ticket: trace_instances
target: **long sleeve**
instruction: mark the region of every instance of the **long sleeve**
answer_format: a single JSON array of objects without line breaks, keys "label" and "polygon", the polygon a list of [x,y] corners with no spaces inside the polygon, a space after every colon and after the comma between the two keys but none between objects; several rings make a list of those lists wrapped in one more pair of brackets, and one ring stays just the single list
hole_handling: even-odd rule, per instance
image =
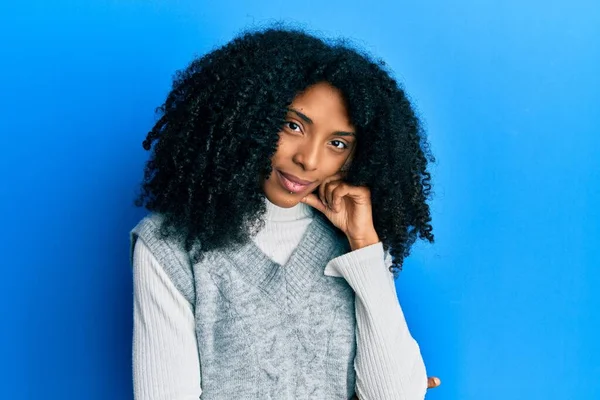
[{"label": "long sleeve", "polygon": [[398,300],[392,275],[388,269],[382,243],[381,242],[345,254],[330,261],[324,270],[326,275],[344,277],[355,292],[356,298],[355,302],[357,326],[356,330],[357,350],[354,365],[356,376],[356,393],[360,400],[424,400],[427,388],[427,376],[425,366],[417,343],[410,334],[404,315]]},{"label": "long sleeve", "polygon": [[134,307],[133,351],[133,371],[134,399],[139,400],[198,400],[201,394],[201,378],[193,312],[190,304],[174,285],[158,261],[142,241],[138,240],[135,245],[133,257]]}]

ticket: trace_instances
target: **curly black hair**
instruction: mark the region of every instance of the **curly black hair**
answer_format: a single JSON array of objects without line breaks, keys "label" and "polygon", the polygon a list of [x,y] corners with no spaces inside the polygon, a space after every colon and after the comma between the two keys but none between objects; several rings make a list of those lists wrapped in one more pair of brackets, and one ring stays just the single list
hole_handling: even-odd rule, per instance
[{"label": "curly black hair", "polygon": [[427,169],[428,162],[434,162],[424,131],[404,91],[387,70],[386,64],[341,40],[324,40],[298,29],[271,27],[266,29],[244,32],[225,45],[193,60],[187,68],[176,72],[171,90],[162,106],[156,109],[158,120],[143,142],[145,150],[153,150],[145,168],[143,181],[135,205],[165,215],[161,234],[165,237],[177,236],[197,262],[204,252],[248,241],[264,223],[260,218],[266,210],[260,178],[271,174],[271,163],[288,107],[298,93],[315,83],[326,82],[340,90],[345,100],[351,122],[356,128],[358,145],[346,177],[349,184],[369,186],[372,196],[374,225],[386,251],[390,252],[393,262],[389,269],[396,276],[417,237],[433,242],[430,209],[427,203],[431,189],[431,177]]}]

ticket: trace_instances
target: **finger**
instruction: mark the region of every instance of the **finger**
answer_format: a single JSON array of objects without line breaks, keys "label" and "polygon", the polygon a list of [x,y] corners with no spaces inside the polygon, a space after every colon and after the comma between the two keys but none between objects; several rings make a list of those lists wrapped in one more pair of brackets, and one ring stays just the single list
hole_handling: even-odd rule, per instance
[{"label": "finger", "polygon": [[322,201],[314,194],[311,193],[304,197],[301,201],[302,202],[318,210],[323,213],[324,213],[326,212],[326,208]]},{"label": "finger", "polygon": [[369,193],[366,187],[353,186],[342,181],[337,181],[341,183],[332,189],[332,198],[334,199],[334,203],[339,204],[339,203],[343,197],[347,196],[356,200],[365,199],[369,197]]},{"label": "finger", "polygon": [[347,188],[349,185],[341,181],[337,181],[329,184],[328,189],[330,190],[329,195],[333,209],[337,212],[340,212],[341,206],[342,201],[344,196],[349,192]]},{"label": "finger", "polygon": [[339,197],[343,197],[347,196],[353,199],[358,203],[362,203],[366,201],[370,201],[370,189],[365,186],[355,186],[348,184],[344,182],[343,187],[339,188],[341,192]]},{"label": "finger", "polygon": [[330,206],[331,205],[327,204],[327,200],[325,194],[325,190],[329,182],[341,179],[341,174],[337,173],[339,174],[336,174],[326,178],[319,186],[319,198],[320,196],[322,202],[326,204],[326,206]]},{"label": "finger", "polygon": [[331,209],[339,213],[339,200],[341,199],[335,196],[336,191],[340,186],[344,185],[342,181],[338,180],[329,182],[326,188],[326,197],[327,203]]},{"label": "finger", "polygon": [[439,386],[441,384],[441,380],[437,377],[429,377],[428,380],[428,388],[435,388]]},{"label": "finger", "polygon": [[325,206],[327,206],[325,196],[325,189],[327,182],[326,180],[320,184],[318,190],[319,188],[319,197],[323,204],[325,204]]}]

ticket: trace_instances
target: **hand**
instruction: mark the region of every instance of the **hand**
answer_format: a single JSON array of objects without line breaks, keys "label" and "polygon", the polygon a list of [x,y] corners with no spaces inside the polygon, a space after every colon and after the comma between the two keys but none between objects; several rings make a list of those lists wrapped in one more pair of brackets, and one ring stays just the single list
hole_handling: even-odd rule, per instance
[{"label": "hand", "polygon": [[441,380],[437,377],[429,377],[428,380],[428,389],[435,388],[441,385]]},{"label": "hand", "polygon": [[[428,389],[434,388],[438,387],[441,383],[441,381],[439,378],[435,377],[429,377],[428,380]],[[359,400],[358,396],[357,395],[353,395],[355,396],[350,400]]]},{"label": "hand", "polygon": [[353,186],[342,180],[342,174],[337,174],[326,179],[318,188],[319,197],[312,193],[304,197],[301,201],[320,211],[338,228],[344,232],[348,238],[352,251],[379,242],[379,238],[374,227],[372,213],[371,197],[369,188],[365,186]]}]

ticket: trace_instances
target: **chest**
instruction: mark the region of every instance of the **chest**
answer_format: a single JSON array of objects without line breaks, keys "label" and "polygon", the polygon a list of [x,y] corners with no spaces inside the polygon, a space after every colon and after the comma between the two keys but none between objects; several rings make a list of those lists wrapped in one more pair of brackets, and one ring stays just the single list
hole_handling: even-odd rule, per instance
[{"label": "chest", "polygon": [[353,291],[343,278],[325,276],[322,272],[328,260],[336,256],[336,252],[302,265],[300,258],[292,256],[289,264],[284,266],[261,259],[231,260],[211,263],[209,267],[195,269],[196,293],[195,322],[202,377],[203,399],[253,398],[270,399],[333,398],[350,398],[354,391],[355,378],[353,364],[356,349],[355,334],[355,300]]}]

